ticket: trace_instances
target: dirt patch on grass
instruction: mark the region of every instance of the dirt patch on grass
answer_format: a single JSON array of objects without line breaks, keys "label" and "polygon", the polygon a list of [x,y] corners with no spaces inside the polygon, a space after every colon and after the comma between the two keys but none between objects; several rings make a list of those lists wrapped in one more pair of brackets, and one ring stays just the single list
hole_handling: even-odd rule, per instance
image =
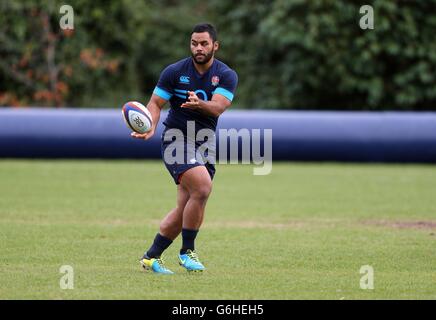
[{"label": "dirt patch on grass", "polygon": [[240,220],[218,221],[206,221],[204,224],[205,227],[214,228],[230,228],[253,229],[257,228],[264,229],[273,229],[277,230],[286,229],[295,229],[320,228],[329,228],[336,227],[339,222],[334,219],[309,219],[305,220],[289,220],[277,222],[273,222],[258,220]]},{"label": "dirt patch on grass", "polygon": [[403,221],[381,220],[374,220],[372,221],[368,221],[364,222],[365,224],[382,226],[400,229],[436,229],[436,221],[427,221],[423,220],[417,221]]},{"label": "dirt patch on grass", "polygon": [[246,221],[240,221],[218,222],[207,222],[203,225],[206,227],[217,228],[245,228],[249,229],[256,228],[279,229],[296,228],[302,228],[305,224],[301,222],[274,223],[258,221]]}]

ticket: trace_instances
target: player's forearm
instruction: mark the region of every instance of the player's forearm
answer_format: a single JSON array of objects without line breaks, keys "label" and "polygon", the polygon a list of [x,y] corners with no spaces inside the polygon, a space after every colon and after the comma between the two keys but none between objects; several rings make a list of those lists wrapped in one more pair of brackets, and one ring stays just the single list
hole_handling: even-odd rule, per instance
[{"label": "player's forearm", "polygon": [[199,105],[198,110],[203,113],[210,116],[216,117],[220,116],[225,110],[227,108],[220,103],[216,101],[207,101],[199,100]]},{"label": "player's forearm", "polygon": [[147,108],[150,112],[152,116],[153,127],[152,130],[155,130],[160,118],[160,115],[161,109],[157,104],[152,101],[150,101],[147,106]]}]

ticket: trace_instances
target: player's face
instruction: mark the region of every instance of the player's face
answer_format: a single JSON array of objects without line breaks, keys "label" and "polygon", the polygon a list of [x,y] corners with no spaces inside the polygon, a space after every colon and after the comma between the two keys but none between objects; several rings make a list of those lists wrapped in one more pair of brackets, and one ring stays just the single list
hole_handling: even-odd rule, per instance
[{"label": "player's face", "polygon": [[215,52],[218,48],[218,42],[213,42],[213,41],[208,32],[204,32],[200,33],[193,33],[191,37],[191,44],[190,44],[192,56],[194,60],[197,64],[207,64],[214,55]]}]

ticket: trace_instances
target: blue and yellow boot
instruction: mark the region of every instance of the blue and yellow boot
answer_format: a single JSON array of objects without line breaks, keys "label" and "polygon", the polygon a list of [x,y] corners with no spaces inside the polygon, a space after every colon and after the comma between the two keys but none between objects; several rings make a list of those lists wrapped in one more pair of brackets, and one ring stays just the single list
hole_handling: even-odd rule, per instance
[{"label": "blue and yellow boot", "polygon": [[175,273],[165,267],[164,262],[161,258],[148,258],[145,256],[141,258],[140,263],[142,267],[146,270],[151,270],[155,273],[162,274],[173,274]]},{"label": "blue and yellow boot", "polygon": [[189,272],[201,272],[205,269],[204,265],[200,262],[198,256],[196,252],[192,250],[187,250],[186,254],[180,254],[179,257],[179,264],[183,267]]}]

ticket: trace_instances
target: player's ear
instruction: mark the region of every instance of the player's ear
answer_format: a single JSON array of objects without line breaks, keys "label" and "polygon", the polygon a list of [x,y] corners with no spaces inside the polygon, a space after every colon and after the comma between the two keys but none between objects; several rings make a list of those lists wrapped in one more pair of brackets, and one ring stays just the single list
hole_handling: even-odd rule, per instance
[{"label": "player's ear", "polygon": [[217,51],[219,48],[219,43],[220,42],[216,41],[214,43],[214,51]]}]

